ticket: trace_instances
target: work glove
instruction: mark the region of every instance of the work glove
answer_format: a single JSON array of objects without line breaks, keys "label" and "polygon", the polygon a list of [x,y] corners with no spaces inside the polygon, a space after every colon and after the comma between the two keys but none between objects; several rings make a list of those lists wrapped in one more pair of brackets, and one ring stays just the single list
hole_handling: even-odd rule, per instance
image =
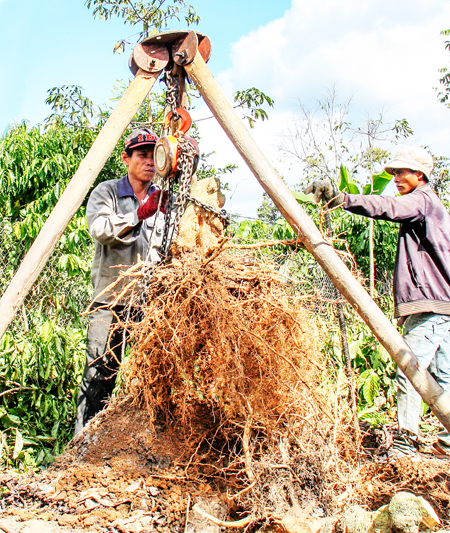
[{"label": "work glove", "polygon": [[[137,213],[139,219],[143,220],[153,216],[156,212],[158,208],[159,199],[162,191],[158,190],[151,194],[147,200],[142,206],[138,208]],[[160,210],[163,214],[166,214],[166,208],[168,197],[168,191],[164,191],[162,195]]]},{"label": "work glove", "polygon": [[318,204],[321,200],[323,204],[326,204],[328,208],[333,208],[342,204],[345,198],[343,193],[339,192],[339,191],[335,184],[329,179],[321,179],[315,181],[307,187],[304,191],[305,194],[314,194],[314,202]]}]

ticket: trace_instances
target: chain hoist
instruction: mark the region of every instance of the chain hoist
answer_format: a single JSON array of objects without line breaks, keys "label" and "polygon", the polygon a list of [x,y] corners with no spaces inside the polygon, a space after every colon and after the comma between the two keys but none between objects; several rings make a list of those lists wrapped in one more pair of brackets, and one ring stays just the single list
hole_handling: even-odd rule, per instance
[{"label": "chain hoist", "polygon": [[[197,167],[199,160],[199,148],[197,143],[193,138],[185,136],[192,123],[189,113],[180,107],[180,89],[178,77],[166,70],[165,79],[167,87],[166,98],[166,105],[171,111],[166,115],[163,126],[163,133],[156,145],[154,156],[156,171],[166,182],[169,190],[169,199],[161,248],[161,253],[166,257],[174,236],[178,230],[179,224],[186,205],[186,200],[192,177]],[[173,205],[174,183],[179,183],[178,195]],[[167,134],[171,123],[176,123],[176,129],[171,136]],[[174,220],[170,219],[174,212]]]},{"label": "chain hoist", "polygon": [[211,206],[203,203],[197,199],[193,197],[188,194],[187,197],[187,201],[190,202],[203,210],[212,214],[219,218],[223,223],[226,228],[231,222],[231,216],[223,209],[219,211]]},{"label": "chain hoist", "polygon": [[[192,177],[198,166],[200,155],[199,147],[195,139],[186,135],[191,125],[192,121],[188,111],[180,107],[180,89],[178,77],[166,70],[165,81],[167,86],[166,97],[166,107],[170,109],[164,120],[162,134],[155,146],[154,155],[154,162],[157,173],[163,180],[163,189],[169,192],[160,252],[163,257],[167,257],[174,237],[178,231],[180,221],[188,201],[220,218],[226,226],[230,221],[227,215],[193,198],[189,194]],[[176,128],[172,135],[168,135],[170,125],[176,123]],[[177,182],[178,192],[174,202],[174,186]]]}]

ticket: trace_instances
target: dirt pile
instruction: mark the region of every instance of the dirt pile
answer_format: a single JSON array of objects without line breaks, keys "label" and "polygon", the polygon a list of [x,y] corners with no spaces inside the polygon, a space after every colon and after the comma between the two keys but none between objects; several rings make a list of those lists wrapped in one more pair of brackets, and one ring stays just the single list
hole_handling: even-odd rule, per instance
[{"label": "dirt pile", "polygon": [[[118,398],[111,402],[107,409],[95,418],[50,469],[40,474],[19,477],[15,474],[6,474],[1,477],[2,488],[0,530],[9,533],[41,533],[90,531],[123,533],[170,532],[211,533],[228,530],[206,520],[194,510],[194,505],[223,521],[236,521],[251,516],[252,506],[247,507],[234,497],[248,481],[223,477],[224,451],[206,447],[190,461],[176,426],[166,426],[152,421],[144,409],[136,407],[130,398]],[[254,520],[250,528],[242,527],[231,530],[256,532],[264,525],[275,524],[283,517],[286,524],[308,519],[313,523],[324,523],[323,516],[333,516],[331,523],[335,524],[341,512],[356,502],[371,510],[387,503],[396,492],[404,489],[425,497],[439,514],[444,527],[449,525],[450,477],[449,465],[437,460],[427,460],[416,464],[405,457],[394,464],[375,464],[367,460],[348,462],[339,454],[334,456],[328,449],[322,453],[337,461],[330,465],[326,479],[320,479],[322,472],[320,468],[316,471],[316,479],[298,481],[289,497],[292,503],[287,513],[280,515],[268,513],[267,520]],[[256,460],[255,471],[259,484],[266,480],[268,501],[274,500],[274,491],[286,485],[284,474],[278,477],[283,469],[297,475],[303,471],[303,463],[291,461],[288,456],[288,463],[267,463],[268,478]],[[332,505],[326,507],[317,495],[316,481]]]}]

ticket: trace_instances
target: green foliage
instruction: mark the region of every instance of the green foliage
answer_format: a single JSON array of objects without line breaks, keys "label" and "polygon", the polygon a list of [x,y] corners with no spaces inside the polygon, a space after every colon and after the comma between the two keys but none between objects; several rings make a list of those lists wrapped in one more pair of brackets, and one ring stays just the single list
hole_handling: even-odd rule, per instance
[{"label": "green foliage", "polygon": [[53,318],[45,319],[41,314],[31,311],[23,311],[29,315],[29,322],[32,327],[25,333],[6,333],[0,341],[0,453],[0,457],[7,466],[46,466],[62,451],[65,444],[72,436],[76,406],[76,397],[77,383],[84,361],[84,331],[70,326],[62,326]]},{"label": "green foliage", "polygon": [[[45,466],[62,451],[65,443],[72,437],[77,388],[84,360],[84,345],[86,320],[80,316],[90,298],[91,291],[89,273],[93,246],[87,228],[83,209],[71,222],[59,242],[52,258],[25,301],[8,331],[0,341],[0,463],[10,466]],[[2,269],[1,289],[5,289],[43,222],[43,216],[38,213],[28,212],[21,220],[19,211],[19,218],[13,223],[9,217],[1,221],[5,230],[0,239],[0,253],[6,260]]]},{"label": "green foliage", "polygon": [[[396,367],[386,351],[379,343],[366,324],[364,323],[346,306],[345,310],[346,326],[351,363],[356,380],[356,387],[358,395],[358,415],[360,419],[375,424],[387,423],[393,416],[392,408],[395,402],[396,390],[396,383],[395,379]],[[324,350],[332,366],[342,370],[345,364],[341,347],[339,331],[335,328],[330,328],[328,334]],[[392,313],[392,301],[388,297],[378,302],[387,314]]]},{"label": "green foliage", "polygon": [[[370,220],[344,211],[340,210],[336,213],[333,213],[332,220],[334,224],[333,233],[340,236],[335,248],[350,252],[355,260],[358,267],[367,278],[370,272]],[[395,259],[398,234],[398,224],[381,220],[373,220],[373,241],[375,260],[375,279],[386,280],[392,275]],[[363,194],[381,194],[393,176],[384,171],[382,173],[374,175],[371,182],[363,188]],[[352,194],[361,194],[347,167],[341,165],[340,172],[339,190],[348,192]],[[313,195],[290,191],[300,204],[313,204]]]},{"label": "green foliage", "polygon": [[306,204],[310,204],[314,203],[314,196],[311,192],[311,194],[306,194],[301,192],[290,190],[292,191],[290,191],[296,200],[300,203]]},{"label": "green foliage", "polygon": [[[188,26],[200,23],[200,18],[197,14],[195,9],[192,5],[186,4],[184,0],[152,0],[145,2],[126,0],[86,0],[85,4],[88,8],[93,10],[93,16],[105,21],[115,17],[122,18],[125,22],[133,26],[141,24],[143,29],[138,35],[137,42],[147,36],[150,30],[158,32],[168,27],[169,22],[184,20]],[[123,52],[128,41],[125,39],[121,39],[115,44],[114,51]]]},{"label": "green foliage", "polygon": [[434,190],[438,195],[443,202],[448,201],[450,197],[450,158],[443,156],[437,156],[433,155],[434,163],[434,167],[430,182],[430,184]]},{"label": "green foliage", "polygon": [[399,119],[401,120],[396,120],[393,125],[392,130],[394,133],[394,139],[397,141],[403,138],[407,138],[413,135],[413,131],[409,125],[408,121],[405,119]]},{"label": "green foliage", "polygon": [[87,152],[95,137],[94,132],[88,129],[70,129],[58,124],[44,131],[38,126],[30,127],[24,122],[10,128],[0,140],[0,215],[10,217],[14,220],[36,215],[36,225],[39,217],[49,213],[59,198],[64,188],[75,172],[81,160]]},{"label": "green foliage", "polygon": [[364,371],[359,375],[357,385],[358,383],[358,389],[365,403],[372,406],[375,400],[378,395],[380,388],[380,378],[374,369],[371,368]]},{"label": "green foliage", "polygon": [[[370,261],[370,241],[369,237],[370,231],[369,226],[371,221],[365,217],[361,217],[345,212],[341,212],[333,217],[335,234],[339,236],[339,241],[335,241],[338,249],[348,249],[354,258],[358,267],[365,276],[369,277]],[[376,280],[386,280],[390,278],[393,272],[398,238],[398,224],[387,221],[379,220],[374,220],[373,225],[375,268],[375,276]]]},{"label": "green foliage", "polygon": [[52,113],[46,118],[45,123],[47,127],[55,126],[61,124],[67,125],[71,127],[78,127],[89,128],[94,119],[98,117],[99,113],[91,100],[83,95],[83,90],[80,86],[72,85],[67,86],[65,85],[60,87],[54,87],[48,90],[48,96],[45,102],[52,107]]},{"label": "green foliage", "polygon": [[[89,300],[91,291],[89,274],[93,245],[87,229],[83,205],[68,226],[48,264],[20,309],[12,325],[0,342],[0,456],[5,465],[16,466],[20,464],[33,466],[46,465],[61,451],[65,443],[72,437],[77,385],[84,359],[84,345],[86,320],[80,316]],[[2,274],[0,284],[2,291],[6,288],[20,263],[95,138],[96,131],[83,125],[84,119],[82,114],[71,123],[70,98],[75,94],[81,95],[77,88],[73,92],[66,88],[58,94],[52,116],[45,129],[38,126],[30,127],[25,122],[9,129],[0,140],[0,180],[1,216],[3,229],[0,244]],[[101,179],[112,177],[109,173],[115,165],[104,168]],[[61,100],[64,93],[68,99],[66,103]]]},{"label": "green foliage", "polygon": [[376,174],[372,177],[372,182],[368,184],[369,189],[364,188],[363,194],[370,194],[381,195],[393,177],[390,174],[383,170],[383,172]]},{"label": "green foliage", "polygon": [[278,219],[273,226],[272,230],[273,238],[279,240],[291,240],[296,238],[297,236],[296,234],[288,222],[284,219]]},{"label": "green foliage", "polygon": [[133,2],[130,0],[87,0],[85,4],[88,8],[93,10],[93,16],[102,20],[106,20],[116,17],[122,18],[125,22],[133,26],[141,23],[150,27],[151,26],[160,31],[162,29],[167,26],[170,21],[174,20],[179,21],[182,17],[188,25],[197,24],[200,20],[193,6],[187,4],[182,0],[175,0],[169,1],[165,0],[142,2]]},{"label": "green foliage", "polygon": [[360,192],[357,186],[353,180],[347,167],[340,165],[340,175],[339,190],[347,192],[351,194],[359,194]]},{"label": "green foliage", "polygon": [[[449,99],[450,95],[450,70],[446,67],[442,67],[439,71],[441,75],[439,82],[441,85],[441,89],[435,88],[439,101],[445,105],[446,107],[450,107],[450,103]],[[450,41],[446,39],[444,46],[446,50],[450,51]],[[447,38],[450,34],[450,30],[444,30],[440,33]]]},{"label": "green foliage", "polygon": [[266,104],[270,107],[274,107],[274,101],[268,96],[261,91],[254,87],[240,91],[236,91],[233,96],[236,108],[248,109],[251,113],[249,115],[245,115],[252,129],[258,119],[264,120],[268,119],[268,113],[260,106]]},{"label": "green foliage", "polygon": [[[362,194],[367,195],[372,194],[381,195],[391,180],[393,176],[389,174],[384,170],[380,173],[373,175],[370,181],[363,187]],[[350,194],[361,194],[361,192],[351,175],[347,167],[341,165],[340,170],[340,179],[338,187],[340,191],[344,191]]]},{"label": "green foliage", "polygon": [[265,222],[258,220],[253,221],[249,220],[243,220],[238,226],[234,233],[234,237],[239,240],[246,243],[256,242],[255,241],[267,239],[270,234],[270,228]]},{"label": "green foliage", "polygon": [[[296,235],[292,228],[286,220],[282,218],[270,223],[260,220],[245,220],[239,223],[233,230],[233,235],[235,239],[242,243],[252,243],[267,240],[292,240],[296,238]],[[280,244],[269,249],[262,249],[261,253],[266,255],[276,262],[281,264],[286,260],[285,254],[297,246]]]}]

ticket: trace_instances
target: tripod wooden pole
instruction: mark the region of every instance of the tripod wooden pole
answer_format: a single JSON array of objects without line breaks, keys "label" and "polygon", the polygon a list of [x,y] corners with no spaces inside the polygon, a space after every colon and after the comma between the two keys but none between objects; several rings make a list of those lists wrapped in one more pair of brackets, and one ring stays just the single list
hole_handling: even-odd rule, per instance
[{"label": "tripod wooden pole", "polygon": [[423,366],[419,365],[417,359],[393,325],[349,271],[329,243],[325,241],[315,224],[299,204],[258,147],[222,92],[199,52],[197,52],[193,61],[184,67],[190,77],[205,100],[210,109],[257,179],[295,231],[307,249],[316,259],[341,293],[352,305],[401,369],[424,400],[430,407],[448,431],[450,431],[450,398],[436,382]]}]

